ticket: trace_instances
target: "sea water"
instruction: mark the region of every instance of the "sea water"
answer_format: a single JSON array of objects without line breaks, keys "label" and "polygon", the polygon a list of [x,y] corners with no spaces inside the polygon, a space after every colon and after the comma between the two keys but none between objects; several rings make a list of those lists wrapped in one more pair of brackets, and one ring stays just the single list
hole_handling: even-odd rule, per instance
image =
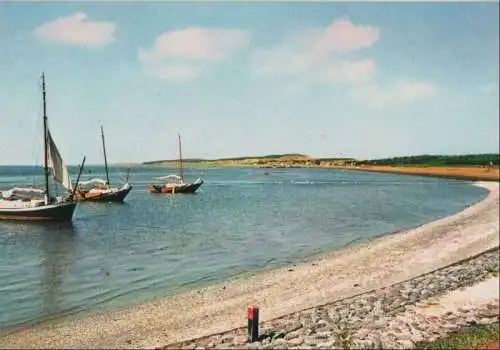
[{"label": "sea water", "polygon": [[[205,181],[196,195],[160,195],[147,193],[147,185],[154,177],[172,173],[176,170],[160,167],[133,167],[129,176],[133,188],[124,203],[79,203],[72,224],[43,224],[0,221],[0,330],[5,330],[24,324],[78,312],[89,312],[173,294],[189,288],[216,282],[246,272],[297,262],[312,255],[344,246],[350,243],[366,240],[378,235],[416,226],[459,211],[484,197],[487,191],[468,182],[433,178],[325,169],[206,168],[185,170],[186,178],[193,180],[201,174]],[[0,190],[15,185],[29,185],[43,182],[39,168],[4,166],[0,168]],[[104,176],[103,167],[87,167],[83,180]],[[111,169],[111,182],[120,185],[120,173]]]}]

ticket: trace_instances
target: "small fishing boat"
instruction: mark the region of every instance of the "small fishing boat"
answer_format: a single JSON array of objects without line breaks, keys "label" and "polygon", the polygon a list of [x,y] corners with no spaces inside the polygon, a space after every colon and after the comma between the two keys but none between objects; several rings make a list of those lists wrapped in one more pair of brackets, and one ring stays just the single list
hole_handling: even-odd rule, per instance
[{"label": "small fishing boat", "polygon": [[194,181],[190,183],[185,182],[184,177],[183,171],[182,154],[182,147],[180,134],[178,135],[179,155],[179,174],[173,174],[155,178],[161,181],[166,181],[162,184],[151,184],[148,186],[149,192],[157,194],[161,193],[176,194],[194,194],[198,188],[202,185],[204,181],[200,178],[198,178]]},{"label": "small fishing boat", "polygon": [[150,184],[149,189],[150,193],[161,193],[180,194],[195,193],[198,188],[203,184],[203,180],[200,177],[191,183],[186,183],[182,177],[178,175],[173,174],[165,176],[156,178],[158,180],[167,180],[163,185]]},{"label": "small fishing boat", "polygon": [[[72,188],[68,170],[57,148],[48,126],[48,121],[46,111],[46,93],[45,76],[43,73],[41,77],[42,83],[43,117],[44,168],[43,166],[44,180],[44,188],[19,186],[0,192],[0,219],[9,220],[32,221],[71,221],[77,204],[75,198],[75,194]],[[78,176],[77,183],[78,183],[85,161],[84,157]],[[57,195],[58,189],[64,193]]]},{"label": "small fishing boat", "polygon": [[105,202],[123,202],[125,198],[133,187],[128,182],[128,172],[126,177],[125,182],[120,188],[110,186],[109,173],[103,128],[101,125],[101,134],[106,176],[106,180],[96,178],[86,181],[80,182],[76,188],[76,195],[78,200],[82,201]]}]

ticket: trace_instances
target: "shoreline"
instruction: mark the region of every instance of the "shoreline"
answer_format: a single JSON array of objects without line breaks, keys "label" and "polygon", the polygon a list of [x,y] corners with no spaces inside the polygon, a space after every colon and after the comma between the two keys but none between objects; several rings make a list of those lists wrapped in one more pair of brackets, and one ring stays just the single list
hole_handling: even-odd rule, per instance
[{"label": "shoreline", "polygon": [[[72,347],[121,348],[155,347],[225,331],[237,325],[244,325],[244,310],[249,303],[257,303],[261,308],[263,322],[292,312],[338,300],[412,278],[498,246],[498,182],[490,183],[477,183],[491,191],[483,200],[460,212],[397,234],[390,234],[362,243],[352,245],[298,265],[265,271],[245,278],[228,281],[186,292],[173,296],[69,320],[60,319],[15,332],[0,335],[0,347],[41,347],[68,348]],[[380,254],[389,250],[390,254]]]},{"label": "shoreline", "polygon": [[[473,167],[440,167],[406,166],[375,166],[353,167],[341,166],[339,167],[329,167],[331,168],[346,169],[344,170],[367,172],[417,176],[443,178],[467,181],[485,181],[500,182],[499,168],[495,168],[485,172],[485,168]],[[468,175],[467,172],[471,172]]]},{"label": "shoreline", "polygon": [[[368,165],[364,166],[332,165],[315,165],[293,164],[282,166],[274,166],[254,164],[238,163],[219,164],[203,163],[188,163],[184,164],[187,169],[222,168],[242,168],[265,169],[272,172],[275,169],[334,169],[363,172],[381,173],[441,178],[465,181],[485,181],[500,182],[500,170],[497,166],[490,169],[476,166],[423,166],[425,165],[391,166],[387,165],[381,166]],[[155,164],[153,165],[146,165],[147,167],[170,168],[175,168],[175,165],[165,164]]]}]

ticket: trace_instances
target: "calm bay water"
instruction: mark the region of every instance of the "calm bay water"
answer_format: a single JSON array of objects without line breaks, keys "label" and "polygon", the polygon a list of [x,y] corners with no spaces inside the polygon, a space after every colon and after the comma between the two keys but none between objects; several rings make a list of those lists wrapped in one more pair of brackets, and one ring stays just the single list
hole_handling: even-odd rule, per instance
[{"label": "calm bay water", "polygon": [[[304,169],[187,169],[186,174],[191,180],[203,172],[205,182],[197,195],[171,196],[149,194],[145,187],[153,177],[173,173],[168,168],[138,167],[131,170],[131,182],[134,187],[124,204],[79,203],[72,224],[51,224],[0,222],[0,329],[7,329],[22,324],[65,314],[111,307],[171,294],[197,285],[215,282],[230,276],[260,268],[277,266],[297,261],[317,253],[400,229],[412,227],[456,212],[486,196],[486,190],[461,181],[336,170]],[[32,177],[33,167],[0,167],[0,189],[22,184],[41,183],[41,176]],[[86,178],[104,175],[101,167],[89,167],[93,174],[85,174]],[[119,181],[118,173],[112,172],[112,180]]]}]

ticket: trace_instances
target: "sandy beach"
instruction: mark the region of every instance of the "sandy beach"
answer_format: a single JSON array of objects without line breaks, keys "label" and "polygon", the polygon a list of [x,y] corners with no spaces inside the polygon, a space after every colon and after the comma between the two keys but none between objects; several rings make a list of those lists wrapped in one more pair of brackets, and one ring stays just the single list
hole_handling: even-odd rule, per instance
[{"label": "sandy beach", "polygon": [[248,304],[257,304],[261,310],[261,320],[264,321],[317,305],[323,304],[407,280],[498,246],[499,242],[499,182],[478,182],[477,185],[487,188],[490,192],[484,200],[456,214],[405,232],[378,238],[367,243],[354,245],[304,264],[263,272],[243,280],[236,280],[144,303],[95,314],[58,320],[0,336],[0,348],[151,348],[227,330],[245,325],[245,309]]},{"label": "sandy beach", "polygon": [[436,166],[386,166],[364,165],[366,166],[354,167],[341,166],[336,168],[358,171],[384,173],[407,175],[412,175],[447,178],[460,180],[475,181],[500,181],[500,170],[498,166],[487,168],[480,167]]}]

